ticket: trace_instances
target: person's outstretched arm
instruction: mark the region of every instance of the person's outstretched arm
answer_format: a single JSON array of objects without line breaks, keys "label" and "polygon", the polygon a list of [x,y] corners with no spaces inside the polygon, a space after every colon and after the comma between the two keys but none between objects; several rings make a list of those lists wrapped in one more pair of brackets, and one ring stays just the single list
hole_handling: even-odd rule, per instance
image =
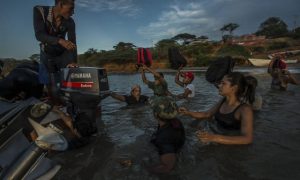
[{"label": "person's outstretched arm", "polygon": [[161,81],[163,78],[160,74],[151,68],[150,68],[145,65],[143,65],[143,70],[146,70],[153,74],[153,75]]},{"label": "person's outstretched arm", "polygon": [[299,81],[288,71],[286,71],[288,78],[288,83],[296,85],[299,85]]},{"label": "person's outstretched arm", "polygon": [[74,135],[78,137],[82,137],[81,136],[75,127],[74,127],[72,118],[68,115],[64,113],[64,112],[59,109],[61,107],[57,106],[54,106],[52,110],[54,112],[58,114],[63,122],[64,122],[67,127],[69,127],[69,128]]},{"label": "person's outstretched arm", "polygon": [[199,120],[211,118],[217,111],[223,101],[223,100],[224,99],[220,100],[217,104],[207,111],[200,112],[196,112],[190,111],[183,107],[181,107],[178,109],[179,113],[186,115],[187,115],[196,119]]},{"label": "person's outstretched arm", "polygon": [[230,136],[214,134],[211,134],[207,132],[198,132],[197,135],[200,140],[205,143],[208,142],[215,142],[220,144],[235,145],[242,145],[251,144],[253,140],[253,113],[252,109],[250,105],[245,104],[241,109],[241,135],[239,136]]},{"label": "person's outstretched arm", "polygon": [[111,97],[120,101],[125,102],[125,96],[117,94],[118,93],[112,92],[110,94]]},{"label": "person's outstretched arm", "polygon": [[146,77],[145,72],[144,68],[143,70],[142,68],[142,79],[144,83],[148,85],[149,83],[149,82]]},{"label": "person's outstretched arm", "polygon": [[184,83],[180,81],[179,77],[182,73],[180,70],[179,68],[175,77],[175,83],[181,86],[182,87],[184,87]]},{"label": "person's outstretched arm", "polygon": [[177,98],[181,99],[186,98],[187,98],[190,93],[191,95],[192,91],[190,89],[186,88],[184,92],[185,93],[182,93],[178,95],[177,94]]}]

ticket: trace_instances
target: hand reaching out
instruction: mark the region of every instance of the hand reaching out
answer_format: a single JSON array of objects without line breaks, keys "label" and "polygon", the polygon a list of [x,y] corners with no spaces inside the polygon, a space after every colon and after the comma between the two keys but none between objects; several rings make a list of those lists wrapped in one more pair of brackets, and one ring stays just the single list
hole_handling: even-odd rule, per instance
[{"label": "hand reaching out", "polygon": [[196,134],[199,140],[203,143],[207,143],[212,142],[212,141],[214,137],[214,135],[209,133],[209,132],[201,130],[200,130],[196,132]]},{"label": "hand reaching out", "polygon": [[188,110],[187,109],[183,107],[179,107],[178,110],[179,113],[183,114],[187,114]]},{"label": "hand reaching out", "polygon": [[67,68],[74,68],[79,67],[78,64],[74,63],[71,63],[67,65]]}]

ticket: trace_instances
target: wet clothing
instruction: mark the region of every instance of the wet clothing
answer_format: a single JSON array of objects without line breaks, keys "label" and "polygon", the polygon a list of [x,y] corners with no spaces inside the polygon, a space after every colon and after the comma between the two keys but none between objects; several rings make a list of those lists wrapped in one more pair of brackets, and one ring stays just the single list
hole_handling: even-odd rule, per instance
[{"label": "wet clothing", "polygon": [[160,156],[161,155],[171,153],[177,153],[183,145],[185,141],[185,133],[184,128],[182,124],[178,119],[174,118],[174,119],[168,121],[170,122],[161,127],[158,126],[158,128],[156,132],[152,135],[151,143],[153,143],[157,148]]},{"label": "wet clothing", "polygon": [[193,84],[189,84],[187,85],[183,88],[188,89],[192,92],[188,95],[189,99],[191,97],[195,97],[195,88]]},{"label": "wet clothing", "polygon": [[286,69],[287,68],[287,64],[282,60],[280,59],[276,59],[273,63],[272,65],[272,69],[278,68],[282,70],[282,69]]},{"label": "wet clothing", "polygon": [[129,96],[125,95],[124,98],[125,96],[125,102],[129,105],[142,105],[147,103],[148,101],[149,96],[148,98],[148,96],[140,95],[140,97],[138,101],[137,101],[135,97],[131,95]]},{"label": "wet clothing", "polygon": [[[58,43],[59,39],[65,39],[66,35],[67,35],[69,41],[74,42],[72,43],[76,44],[75,23],[73,19],[72,18],[66,19],[62,18],[61,23],[59,27],[56,27],[53,21],[53,7],[47,6],[35,6],[33,10],[34,25],[35,35],[37,40],[41,42],[40,47],[41,45],[41,50],[47,54],[52,56],[55,57],[62,55],[66,49],[60,45]],[[74,51],[73,56],[74,54],[74,59],[77,59],[77,55]]]},{"label": "wet clothing", "polygon": [[39,83],[38,76],[38,68],[39,64],[35,62],[24,62],[15,68],[4,78],[0,80],[0,96],[6,99],[11,100],[18,96],[22,91],[25,95],[25,99],[33,96],[34,97],[39,98],[42,96],[43,92],[43,85]]},{"label": "wet clothing", "polygon": [[164,80],[160,83],[162,84],[156,85],[155,86],[155,82],[150,82],[148,83],[148,87],[154,91],[154,95],[157,96],[167,96],[168,86],[167,82]]},{"label": "wet clothing", "polygon": [[273,89],[282,90],[286,90],[287,88],[287,82],[289,78],[288,75],[285,75],[284,72],[277,71],[272,74],[272,78],[271,87]]},{"label": "wet clothing", "polygon": [[214,117],[218,125],[219,126],[224,129],[229,130],[240,130],[241,128],[241,121],[235,118],[235,112],[244,104],[242,103],[235,108],[232,112],[225,114],[221,113],[220,110],[220,109],[222,105],[225,101],[225,98],[224,100],[221,104],[218,110],[215,114]]},{"label": "wet clothing", "polygon": [[272,78],[271,87],[273,89],[282,90],[286,89],[282,86],[282,84],[279,78],[273,78],[275,77]]},{"label": "wet clothing", "polygon": [[33,15],[35,35],[37,40],[40,41],[41,54],[40,58],[41,64],[40,69],[39,67],[40,82],[44,84],[49,84],[49,78],[48,73],[56,73],[60,71],[60,69],[66,67],[67,64],[77,61],[77,51],[69,51],[60,45],[58,43],[59,39],[65,39],[67,34],[67,39],[76,45],[75,23],[72,18],[66,19],[62,18],[60,26],[56,27],[53,21],[53,7],[47,6],[35,6],[33,10]]}]

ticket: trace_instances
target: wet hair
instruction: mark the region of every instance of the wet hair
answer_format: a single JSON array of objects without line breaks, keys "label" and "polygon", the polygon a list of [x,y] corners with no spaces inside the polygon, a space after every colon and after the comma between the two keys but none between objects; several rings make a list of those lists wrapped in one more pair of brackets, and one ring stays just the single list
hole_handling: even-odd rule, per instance
[{"label": "wet hair", "polygon": [[141,93],[141,87],[140,86],[136,84],[137,85],[133,85],[131,88],[130,94],[131,92],[131,95],[136,88],[140,90]]},{"label": "wet hair", "polygon": [[[255,98],[255,89],[257,85],[257,80],[253,77],[248,79],[250,79],[250,81],[248,81],[244,75],[242,73],[238,72],[233,72],[226,75],[226,76],[231,84],[233,87],[233,85],[237,85],[238,89],[237,88],[236,96],[240,99],[242,99],[251,104],[254,102]],[[253,79],[251,78],[253,78],[256,80],[256,84],[251,84]]]},{"label": "wet hair", "polygon": [[247,86],[245,94],[246,99],[251,105],[255,100],[255,91],[258,84],[258,82],[256,78],[252,76],[248,75],[250,76],[246,76],[245,78],[247,83]]},{"label": "wet hair", "polygon": [[69,4],[74,3],[75,0],[55,0],[55,5],[56,5],[60,2],[63,4]]}]

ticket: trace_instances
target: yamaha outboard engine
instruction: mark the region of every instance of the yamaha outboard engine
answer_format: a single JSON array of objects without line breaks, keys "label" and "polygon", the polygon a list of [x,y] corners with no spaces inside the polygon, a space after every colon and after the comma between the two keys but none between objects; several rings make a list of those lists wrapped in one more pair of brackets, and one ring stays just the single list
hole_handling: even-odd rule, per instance
[{"label": "yamaha outboard engine", "polygon": [[83,137],[87,137],[97,132],[96,120],[100,111],[101,114],[101,108],[100,103],[102,99],[106,98],[109,94],[109,87],[107,75],[106,70],[102,68],[80,67],[78,68],[66,68],[62,70],[61,81],[61,89],[63,94],[63,98],[67,104],[67,109],[68,113],[72,115],[74,122],[75,127],[80,133]]}]

